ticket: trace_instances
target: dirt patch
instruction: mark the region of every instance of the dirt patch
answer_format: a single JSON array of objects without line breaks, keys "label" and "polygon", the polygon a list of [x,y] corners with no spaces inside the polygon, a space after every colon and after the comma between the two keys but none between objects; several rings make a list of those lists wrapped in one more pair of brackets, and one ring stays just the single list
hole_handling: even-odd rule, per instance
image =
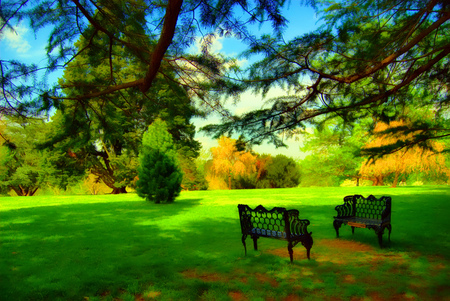
[{"label": "dirt patch", "polygon": [[[319,262],[331,262],[337,264],[346,264],[350,261],[353,261],[353,253],[357,252],[359,253],[364,252],[372,254],[376,254],[374,247],[358,242],[339,239],[320,239],[315,242],[313,247],[311,250],[311,258]],[[294,260],[302,260],[306,259],[306,249],[299,243],[294,249]],[[267,250],[267,253],[273,254],[273,255],[285,258],[289,258],[289,254],[287,248],[278,248],[276,249]],[[322,248],[320,252],[315,252],[313,251],[318,248]]]},{"label": "dirt patch", "polygon": [[[154,299],[160,296],[161,294],[161,292],[157,291],[153,291],[145,293],[145,298],[142,300]],[[135,300],[137,301],[137,299]]]},{"label": "dirt patch", "polygon": [[350,284],[356,283],[356,279],[355,279],[354,275],[345,275],[343,280],[345,284],[346,283],[352,283]]},{"label": "dirt patch", "polygon": [[235,291],[231,291],[233,292],[229,292],[228,295],[232,300],[237,301],[244,301],[248,300],[246,296],[241,292]]},{"label": "dirt patch", "polygon": [[144,295],[138,294],[135,296],[135,301],[146,301],[146,299],[142,296]]},{"label": "dirt patch", "polygon": [[275,279],[271,277],[266,274],[258,273],[255,274],[256,279],[262,283],[268,283],[273,287],[278,287],[279,284],[278,283]]},{"label": "dirt patch", "polygon": [[[287,247],[284,248],[270,249],[266,252],[276,256],[281,257],[288,257],[289,259],[289,254],[287,248]],[[294,257],[295,255],[295,251],[296,251],[294,247]],[[295,258],[294,259],[295,261]]]},{"label": "dirt patch", "polygon": [[201,272],[200,272],[196,270],[187,270],[180,273],[186,278],[190,278],[201,279],[202,281],[209,282],[214,282],[227,280],[225,278],[217,273]]},{"label": "dirt patch", "polygon": [[361,255],[362,254],[366,254],[370,255],[375,254],[375,250],[372,246],[355,241],[352,241],[340,239],[320,239],[322,240],[317,240],[315,244],[316,248],[321,249],[321,251],[316,253],[313,252],[314,248],[311,251],[312,257],[318,262],[330,262],[334,264],[345,265],[351,262],[354,263],[355,261],[355,254]]},{"label": "dirt patch", "polygon": [[283,300],[286,301],[299,301],[303,300],[303,299],[296,295],[289,295]]},{"label": "dirt patch", "polygon": [[317,241],[316,246],[324,246],[328,248],[335,249],[339,249],[340,251],[355,252],[372,252],[375,250],[372,246],[358,242],[340,239],[322,239]]}]

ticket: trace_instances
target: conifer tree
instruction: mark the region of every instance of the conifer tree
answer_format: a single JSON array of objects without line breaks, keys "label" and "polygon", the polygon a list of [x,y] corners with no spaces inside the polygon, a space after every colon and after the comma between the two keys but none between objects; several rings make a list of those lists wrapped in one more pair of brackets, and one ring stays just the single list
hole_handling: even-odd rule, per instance
[{"label": "conifer tree", "polygon": [[178,164],[176,151],[172,137],[168,131],[166,123],[160,119],[156,119],[148,128],[144,134],[141,148],[139,156],[139,160],[137,190],[139,196],[155,203],[169,203],[174,201],[181,191],[181,183],[183,175]]}]

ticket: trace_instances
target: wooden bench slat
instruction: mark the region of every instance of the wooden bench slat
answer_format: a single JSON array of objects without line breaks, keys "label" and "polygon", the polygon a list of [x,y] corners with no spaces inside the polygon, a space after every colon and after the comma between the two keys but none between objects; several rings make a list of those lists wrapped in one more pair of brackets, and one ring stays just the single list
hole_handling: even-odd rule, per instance
[{"label": "wooden bench slat", "polygon": [[366,225],[361,223],[352,222],[348,222],[347,225],[359,228],[366,228]]}]

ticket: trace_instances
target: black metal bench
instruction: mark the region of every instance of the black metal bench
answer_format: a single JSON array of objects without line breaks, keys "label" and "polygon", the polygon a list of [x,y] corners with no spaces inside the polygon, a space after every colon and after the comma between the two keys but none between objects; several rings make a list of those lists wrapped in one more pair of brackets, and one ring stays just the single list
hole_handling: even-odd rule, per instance
[{"label": "black metal bench", "polygon": [[246,205],[238,205],[240,221],[242,233],[242,241],[246,255],[247,251],[245,241],[248,235],[253,239],[254,245],[254,249],[257,250],[257,238],[264,237],[288,241],[288,250],[290,257],[290,261],[293,262],[293,247],[300,242],[307,249],[307,258],[310,259],[310,250],[313,244],[312,232],[307,233],[307,227],[311,222],[306,219],[299,219],[299,211],[294,209],[290,210],[279,207],[275,207],[270,211],[260,205],[253,209]]},{"label": "black metal bench", "polygon": [[352,227],[352,234],[354,234],[354,228],[361,228],[374,229],[374,230],[378,237],[380,247],[382,247],[382,236],[386,227],[389,232],[388,238],[390,242],[390,236],[392,228],[391,225],[391,197],[385,196],[378,199],[371,194],[367,199],[360,195],[354,195],[344,197],[344,204],[336,206],[335,209],[337,211],[338,215],[334,217],[334,221],[333,224],[338,238],[339,236],[339,229],[343,223]]}]

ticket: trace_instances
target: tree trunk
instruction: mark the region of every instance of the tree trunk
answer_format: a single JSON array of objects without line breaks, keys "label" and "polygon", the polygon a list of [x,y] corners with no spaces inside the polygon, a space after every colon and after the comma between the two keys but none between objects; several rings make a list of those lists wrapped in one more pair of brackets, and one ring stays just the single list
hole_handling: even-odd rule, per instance
[{"label": "tree trunk", "polygon": [[395,177],[393,183],[391,187],[393,188],[397,187],[398,181],[400,174],[397,170],[395,173]]},{"label": "tree trunk", "polygon": [[112,192],[110,193],[113,194],[120,194],[127,193],[125,185],[124,187],[119,187],[121,188],[114,187]]},{"label": "tree trunk", "polygon": [[22,192],[21,191],[18,187],[10,187],[11,189],[15,191],[15,193],[19,196],[23,196]]},{"label": "tree trunk", "polygon": [[14,190],[18,197],[19,196],[33,196],[39,188],[40,187],[35,188],[35,189],[24,187],[23,188],[20,184],[18,187],[10,186],[11,189]]},{"label": "tree trunk", "polygon": [[372,178],[373,184],[373,186],[382,186],[384,185],[383,176],[374,176],[373,180]]}]

